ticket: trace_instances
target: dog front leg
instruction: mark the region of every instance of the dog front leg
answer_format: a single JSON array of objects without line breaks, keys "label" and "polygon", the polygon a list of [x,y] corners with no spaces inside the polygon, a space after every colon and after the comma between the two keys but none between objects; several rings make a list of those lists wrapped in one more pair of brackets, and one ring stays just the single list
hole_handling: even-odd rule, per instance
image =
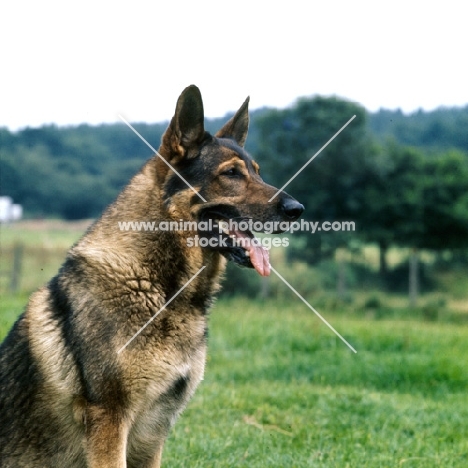
[{"label": "dog front leg", "polygon": [[88,468],[126,468],[126,450],[128,430],[124,423],[123,418],[114,411],[94,405],[88,405],[85,410],[86,458]]},{"label": "dog front leg", "polygon": [[164,443],[162,442],[155,455],[152,461],[151,462],[148,466],[148,468],[160,468],[161,464],[162,455],[163,447]]}]

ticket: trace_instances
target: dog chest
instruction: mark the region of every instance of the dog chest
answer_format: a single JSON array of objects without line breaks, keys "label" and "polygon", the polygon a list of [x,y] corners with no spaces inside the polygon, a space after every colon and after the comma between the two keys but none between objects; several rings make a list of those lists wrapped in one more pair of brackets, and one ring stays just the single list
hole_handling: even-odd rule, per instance
[{"label": "dog chest", "polygon": [[128,439],[128,457],[137,459],[141,456],[152,453],[161,441],[167,434],[174,423],[193,395],[198,385],[203,378],[206,354],[206,347],[200,347],[190,356],[179,355],[179,359],[168,360],[167,355],[162,359],[158,352],[140,370],[141,374],[134,383],[134,389],[131,399],[131,424]]}]

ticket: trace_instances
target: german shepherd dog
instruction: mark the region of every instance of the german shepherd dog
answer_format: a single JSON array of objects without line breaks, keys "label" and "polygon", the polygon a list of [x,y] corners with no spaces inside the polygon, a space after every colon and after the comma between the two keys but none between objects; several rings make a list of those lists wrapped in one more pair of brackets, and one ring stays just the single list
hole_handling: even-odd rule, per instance
[{"label": "german shepherd dog", "polygon": [[[179,97],[174,115],[162,139],[158,154],[148,161],[101,217],[70,250],[58,274],[44,287],[33,294],[27,306],[0,348],[0,467],[8,468],[155,468],[160,466],[163,445],[171,427],[189,400],[203,376],[207,343],[207,313],[216,291],[227,260],[255,269],[261,275],[269,274],[268,254],[261,246],[239,246],[236,238],[253,239],[252,231],[226,229],[226,222],[233,219],[244,220],[292,222],[302,214],[303,206],[283,191],[269,203],[278,190],[261,180],[258,166],[243,148],[248,130],[248,98],[231,119],[213,136],[204,130],[203,100],[197,87],[189,86]],[[118,223],[125,220],[142,221],[202,221],[212,229],[129,231],[120,230]],[[217,239],[223,242],[189,246],[188,240],[197,236],[208,241]]]}]

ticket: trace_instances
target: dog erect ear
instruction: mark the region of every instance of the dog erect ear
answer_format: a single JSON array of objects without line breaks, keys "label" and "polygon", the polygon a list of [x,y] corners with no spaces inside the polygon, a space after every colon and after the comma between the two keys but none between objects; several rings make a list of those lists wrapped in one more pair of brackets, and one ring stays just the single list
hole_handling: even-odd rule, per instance
[{"label": "dog erect ear", "polygon": [[184,90],[178,99],[174,116],[171,121],[169,126],[163,136],[161,150],[163,150],[164,155],[169,161],[176,162],[184,158],[191,156],[191,150],[198,146],[205,137],[204,122],[204,112],[201,94],[197,86],[191,85]]},{"label": "dog erect ear", "polygon": [[217,132],[215,136],[219,138],[232,138],[242,147],[244,146],[247,136],[249,124],[249,116],[248,111],[249,97],[247,97],[243,104],[233,117]]}]

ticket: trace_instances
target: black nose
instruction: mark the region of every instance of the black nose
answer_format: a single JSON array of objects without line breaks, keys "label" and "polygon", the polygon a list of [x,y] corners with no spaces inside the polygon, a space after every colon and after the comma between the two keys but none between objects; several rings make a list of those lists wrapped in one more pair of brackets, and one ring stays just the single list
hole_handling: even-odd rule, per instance
[{"label": "black nose", "polygon": [[304,210],[304,206],[292,198],[287,198],[281,201],[281,209],[285,217],[291,220],[295,220],[300,217]]}]

